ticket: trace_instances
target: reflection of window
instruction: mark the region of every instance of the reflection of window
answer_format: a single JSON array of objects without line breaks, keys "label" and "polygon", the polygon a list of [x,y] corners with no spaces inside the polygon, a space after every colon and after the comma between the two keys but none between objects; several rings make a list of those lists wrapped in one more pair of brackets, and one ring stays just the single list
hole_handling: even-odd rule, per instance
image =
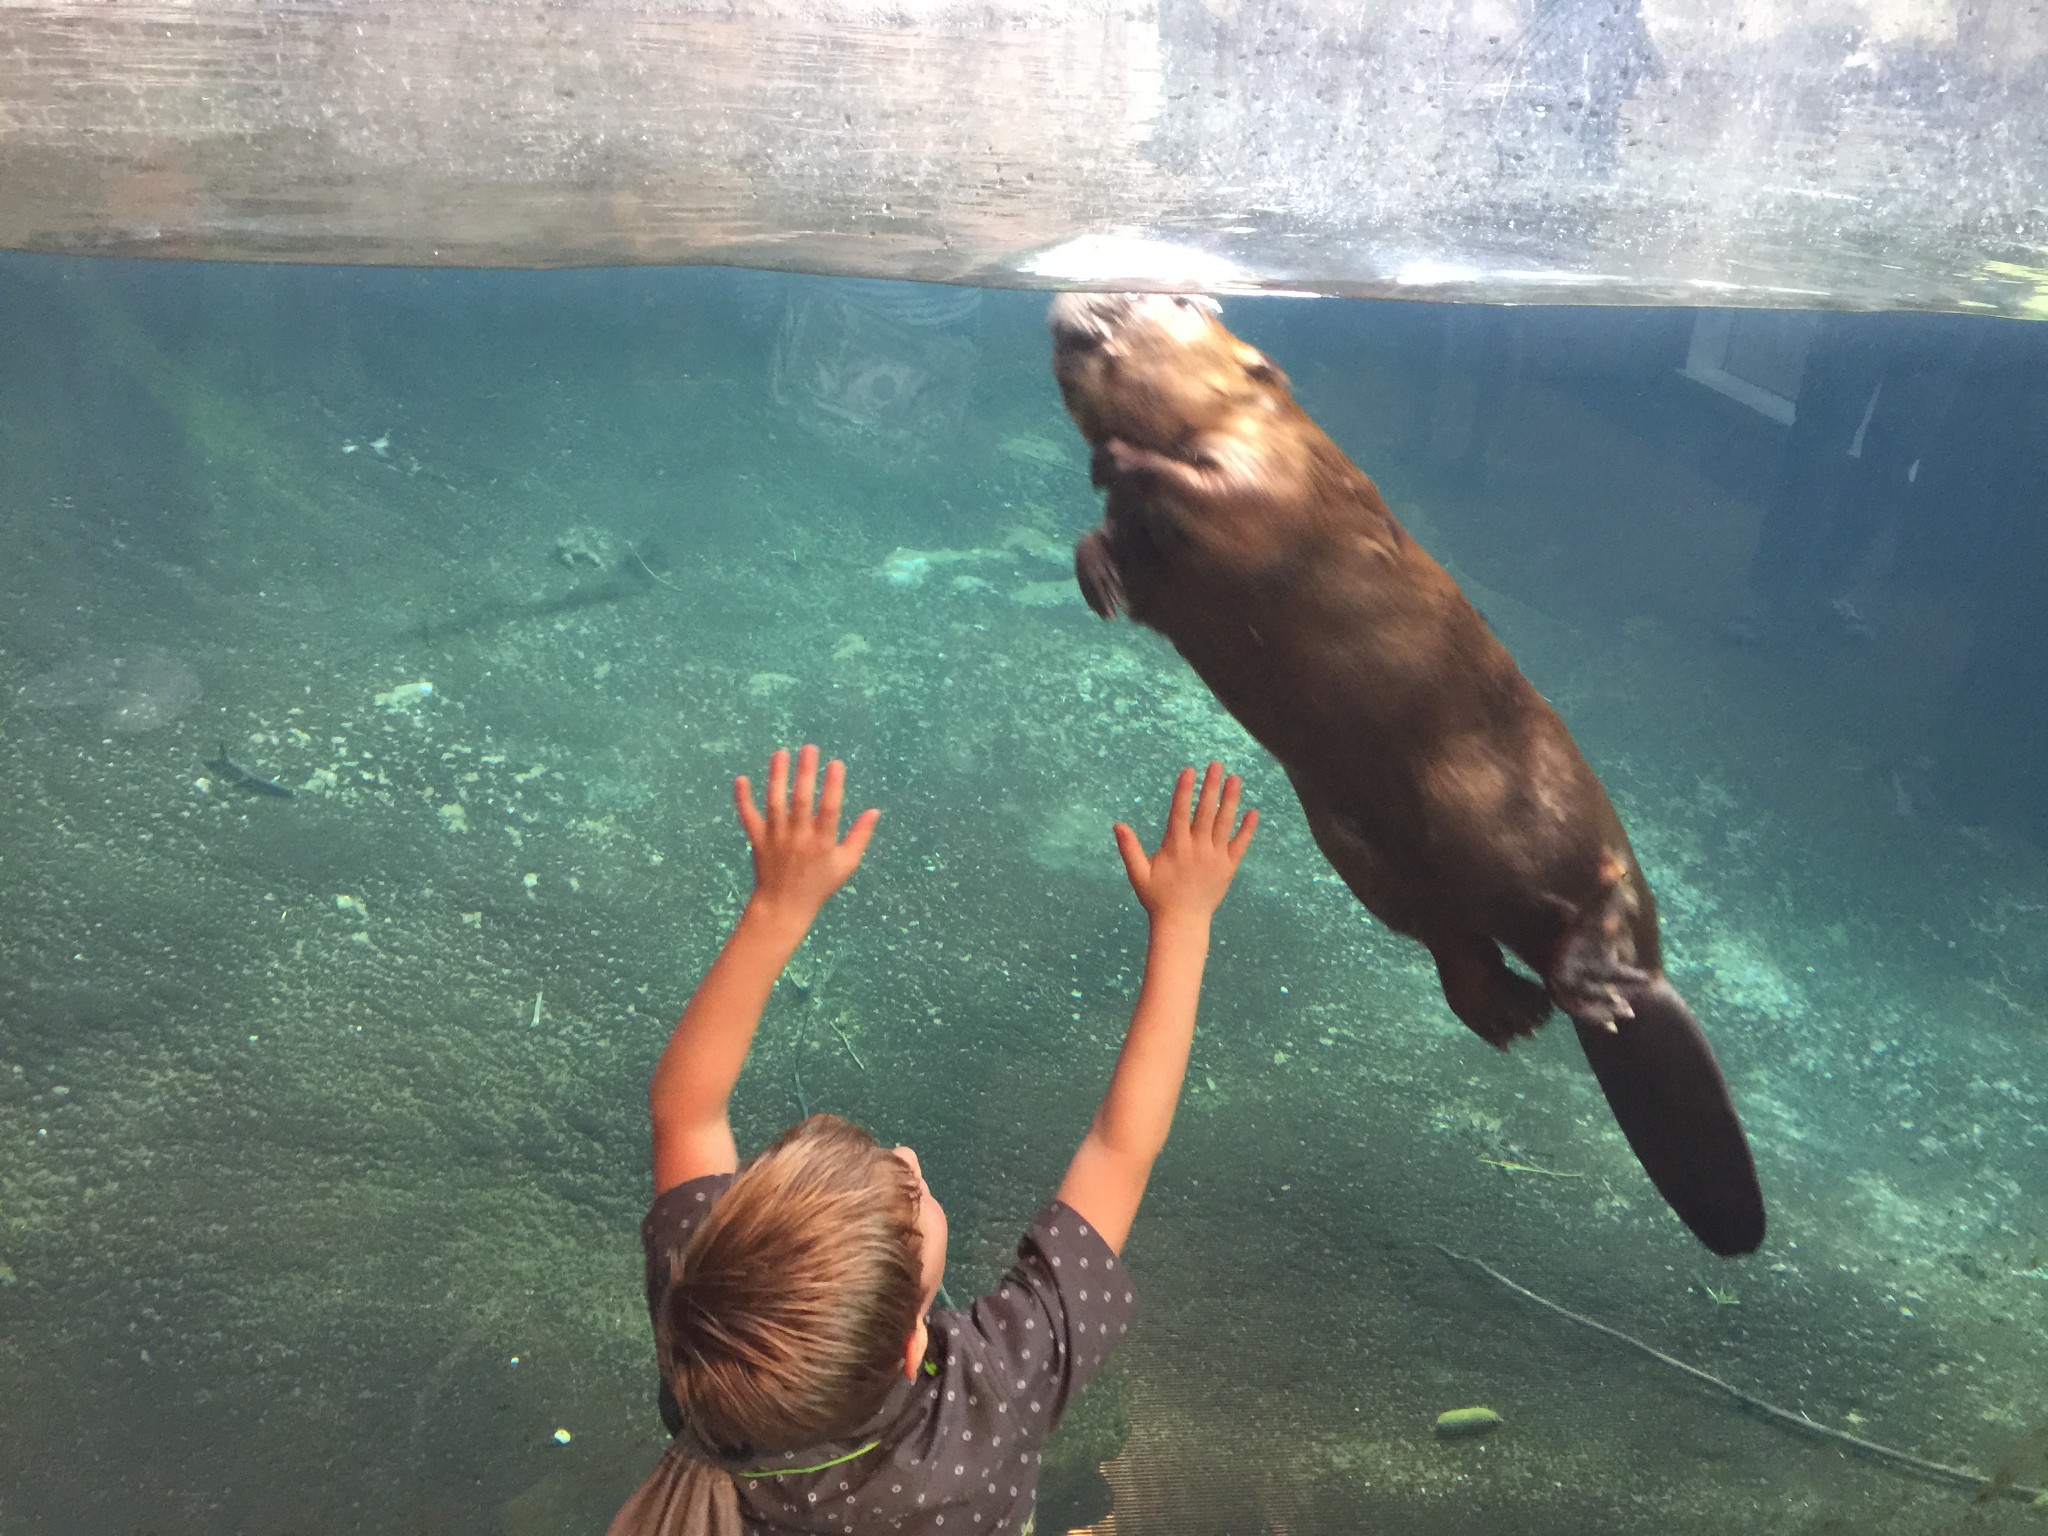
[{"label": "reflection of window", "polygon": [[1710,310],[1697,314],[1683,373],[1786,426],[1792,424],[1807,352],[1820,317],[1810,312]]}]

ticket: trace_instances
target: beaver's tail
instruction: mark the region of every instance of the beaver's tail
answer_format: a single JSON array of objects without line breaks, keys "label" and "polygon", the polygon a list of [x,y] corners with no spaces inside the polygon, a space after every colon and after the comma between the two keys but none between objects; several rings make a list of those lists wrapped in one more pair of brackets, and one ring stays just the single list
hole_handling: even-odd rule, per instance
[{"label": "beaver's tail", "polygon": [[1749,1253],[1761,1245],[1767,1220],[1750,1149],[1713,1051],[1686,1002],[1661,973],[1624,991],[1634,1016],[1609,1029],[1575,1020],[1578,1038],[1626,1138],[1653,1183],[1679,1217],[1710,1250],[1724,1258]]}]

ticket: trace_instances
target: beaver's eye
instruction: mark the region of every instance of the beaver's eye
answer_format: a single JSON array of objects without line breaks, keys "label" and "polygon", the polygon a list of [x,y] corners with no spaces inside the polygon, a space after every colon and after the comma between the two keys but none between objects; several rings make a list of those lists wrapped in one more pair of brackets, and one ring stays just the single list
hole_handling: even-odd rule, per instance
[{"label": "beaver's eye", "polygon": [[1278,372],[1271,363],[1261,357],[1245,364],[1246,376],[1253,381],[1264,384],[1271,384],[1277,381]]}]

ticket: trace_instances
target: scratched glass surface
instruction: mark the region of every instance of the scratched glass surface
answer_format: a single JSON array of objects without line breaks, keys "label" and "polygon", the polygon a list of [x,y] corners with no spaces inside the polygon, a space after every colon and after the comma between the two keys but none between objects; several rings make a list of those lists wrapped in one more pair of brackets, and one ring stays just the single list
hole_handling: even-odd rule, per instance
[{"label": "scratched glass surface", "polygon": [[1010,286],[1092,281],[1481,300],[1977,310],[2039,317],[2048,303],[2048,16],[2034,7],[1916,0],[1474,0],[1259,0],[981,0],[559,0],[322,0],[4,0],[0,24],[0,246],[104,254],[474,266],[702,262]]}]

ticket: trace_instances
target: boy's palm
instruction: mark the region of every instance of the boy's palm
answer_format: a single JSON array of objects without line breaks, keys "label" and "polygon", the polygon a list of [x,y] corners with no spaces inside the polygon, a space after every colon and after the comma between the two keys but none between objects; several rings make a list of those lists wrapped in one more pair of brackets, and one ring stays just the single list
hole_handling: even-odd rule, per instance
[{"label": "boy's palm", "polygon": [[1125,823],[1115,823],[1114,833],[1130,882],[1142,906],[1155,917],[1169,910],[1213,912],[1225,896],[1259,823],[1257,809],[1238,814],[1242,785],[1238,775],[1225,776],[1221,763],[1209,763],[1196,798],[1194,769],[1184,769],[1177,780],[1165,828],[1158,849],[1148,857],[1137,833]]},{"label": "boy's palm", "polygon": [[844,764],[835,758],[826,766],[821,793],[817,788],[817,747],[806,744],[797,755],[795,779],[791,785],[789,752],[779,749],[771,756],[765,804],[757,808],[748,778],[737,777],[734,790],[736,810],[752,849],[757,897],[811,916],[858,868],[881,812],[866,809],[841,838],[839,828],[844,792]]}]

